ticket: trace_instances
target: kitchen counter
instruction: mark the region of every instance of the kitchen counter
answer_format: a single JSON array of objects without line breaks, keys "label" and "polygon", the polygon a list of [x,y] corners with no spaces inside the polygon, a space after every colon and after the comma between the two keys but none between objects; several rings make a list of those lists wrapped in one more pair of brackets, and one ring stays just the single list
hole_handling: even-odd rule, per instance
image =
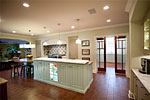
[{"label": "kitchen counter", "polygon": [[33,60],[37,61],[35,60],[45,61],[58,62],[68,63],[81,64],[86,64],[90,61],[86,60],[82,60],[76,59],[66,59],[52,58],[36,58]]},{"label": "kitchen counter", "polygon": [[33,64],[34,62],[34,80],[36,80],[53,85],[70,90],[85,94],[87,90],[90,86],[93,80],[93,75],[92,71],[93,71],[92,61],[84,60],[78,60],[66,59],[48,58],[35,58]]},{"label": "kitchen counter", "polygon": [[0,85],[8,83],[8,81],[2,78],[0,78]]},{"label": "kitchen counter", "polygon": [[143,85],[148,92],[150,93],[150,75],[148,74],[143,74],[138,71],[138,69],[132,69],[133,72],[137,77]]},{"label": "kitchen counter", "polygon": [[8,100],[7,95],[7,85],[8,81],[2,78],[0,78],[0,100]]}]

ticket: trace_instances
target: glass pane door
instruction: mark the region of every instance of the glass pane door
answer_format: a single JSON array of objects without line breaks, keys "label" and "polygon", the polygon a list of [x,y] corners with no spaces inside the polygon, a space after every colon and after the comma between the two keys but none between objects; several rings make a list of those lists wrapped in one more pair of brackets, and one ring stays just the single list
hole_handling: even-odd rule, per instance
[{"label": "glass pane door", "polygon": [[119,37],[115,37],[115,72],[118,73],[125,73],[126,59],[126,46],[127,48],[126,41],[126,37],[125,36],[121,36]]},{"label": "glass pane door", "polygon": [[97,50],[96,51],[97,55],[97,59],[98,71],[106,71],[106,38],[105,37],[103,38],[97,38],[96,43]]}]

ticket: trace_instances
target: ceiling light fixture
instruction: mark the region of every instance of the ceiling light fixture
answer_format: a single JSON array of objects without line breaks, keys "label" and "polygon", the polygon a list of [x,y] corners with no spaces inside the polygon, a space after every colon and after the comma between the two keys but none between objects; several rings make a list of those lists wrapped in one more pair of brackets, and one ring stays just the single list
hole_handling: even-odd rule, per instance
[{"label": "ceiling light fixture", "polygon": [[47,34],[48,33],[51,31],[47,30]]},{"label": "ceiling light fixture", "polygon": [[105,20],[109,23],[110,21],[111,23],[111,19],[110,19]]},{"label": "ceiling light fixture", "polygon": [[15,29],[13,32],[12,30],[12,33],[16,33]]},{"label": "ceiling light fixture", "polygon": [[[76,44],[81,44],[81,39],[80,41],[79,36],[77,40],[76,39]],[[78,25],[79,27],[79,23],[80,19],[76,19],[77,23],[78,21]]]},{"label": "ceiling light fixture", "polygon": [[24,1],[23,6],[28,8],[29,7],[31,6],[27,3],[25,2]]},{"label": "ceiling light fixture", "polygon": [[32,33],[31,35],[33,36],[35,34]]},{"label": "ceiling light fixture", "polygon": [[104,6],[103,10],[108,10],[109,8],[109,6],[107,5],[105,6]]},{"label": "ceiling light fixture", "polygon": [[76,28],[74,27],[76,26],[71,26],[72,29]]},{"label": "ceiling light fixture", "polygon": [[[59,33],[59,40],[57,42],[58,45],[62,45],[62,41],[60,39],[60,31]],[[59,23],[56,25],[60,26],[62,24]]]}]

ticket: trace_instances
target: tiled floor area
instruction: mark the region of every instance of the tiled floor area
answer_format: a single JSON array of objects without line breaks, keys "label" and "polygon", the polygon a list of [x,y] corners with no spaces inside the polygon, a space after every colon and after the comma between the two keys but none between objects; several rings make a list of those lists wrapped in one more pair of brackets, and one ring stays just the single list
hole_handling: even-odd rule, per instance
[{"label": "tiled floor area", "polygon": [[71,91],[57,87],[44,83],[36,81],[35,81],[31,78],[27,78],[19,77],[11,78],[10,75],[10,70],[4,71],[0,71],[0,77],[7,79],[9,81],[8,84],[8,99],[11,100],[129,100],[127,94],[128,94],[129,84],[129,79],[122,75],[116,75],[113,67],[108,67],[106,73],[102,72],[101,72],[97,74],[93,74],[94,79],[92,84],[91,85],[91,86],[86,93],[87,94],[82,94]]}]

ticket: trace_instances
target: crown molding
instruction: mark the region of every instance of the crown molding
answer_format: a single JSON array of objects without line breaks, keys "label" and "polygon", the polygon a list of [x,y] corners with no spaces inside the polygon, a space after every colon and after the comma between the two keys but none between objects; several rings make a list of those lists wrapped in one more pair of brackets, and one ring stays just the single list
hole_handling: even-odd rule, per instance
[{"label": "crown molding", "polygon": [[80,32],[90,31],[95,30],[104,29],[116,27],[125,26],[129,25],[129,23],[125,23],[121,24],[118,24],[106,26],[98,27],[85,29],[73,31],[63,32],[58,33],[54,33],[46,35],[40,35],[36,37],[41,38],[42,38],[50,36],[54,36],[59,34],[63,35],[61,34],[68,34]]},{"label": "crown molding", "polygon": [[131,7],[132,9],[133,4],[135,0],[128,0],[125,8],[125,12],[128,12],[129,14]]},{"label": "crown molding", "polygon": [[3,36],[8,36],[12,37],[10,36],[17,37],[28,38],[32,38],[36,39],[37,37],[38,36],[33,36],[22,34],[10,33],[0,32],[0,35]]}]

